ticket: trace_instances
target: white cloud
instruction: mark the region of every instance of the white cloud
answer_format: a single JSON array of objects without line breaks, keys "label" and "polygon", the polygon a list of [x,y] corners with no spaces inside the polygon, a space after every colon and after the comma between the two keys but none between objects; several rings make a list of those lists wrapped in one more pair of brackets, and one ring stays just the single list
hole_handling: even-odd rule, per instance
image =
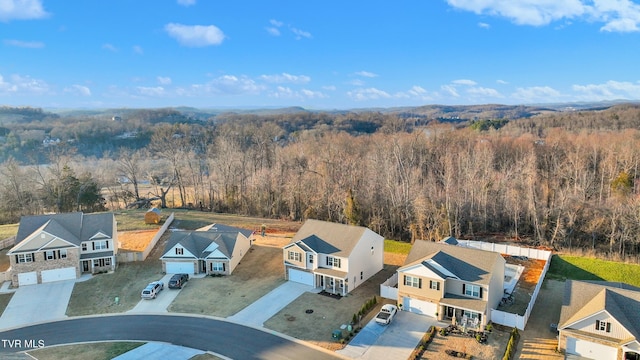
[{"label": "white cloud", "polygon": [[80,96],[91,96],[91,91],[88,87],[81,85],[79,85],[75,84],[71,86],[64,89],[64,93],[69,93]]},{"label": "white cloud", "polygon": [[312,36],[309,32],[305,31],[292,27],[291,30],[296,36],[296,39],[308,38],[312,38]]},{"label": "white cloud", "polygon": [[172,37],[178,41],[181,45],[191,47],[202,47],[221,44],[225,38],[224,34],[220,29],[213,25],[204,26],[202,25],[186,25],[174,23],[170,23],[165,26],[165,31]]},{"label": "white cloud", "polygon": [[416,99],[423,101],[428,101],[433,100],[432,95],[426,90],[420,86],[416,85],[412,87],[408,91],[400,92],[395,94],[395,97],[399,98]]},{"label": "white cloud", "polygon": [[480,28],[489,29],[491,27],[490,24],[482,22],[479,22],[478,25]]},{"label": "white cloud", "polygon": [[512,98],[523,101],[526,103],[530,103],[534,102],[539,103],[549,103],[560,102],[566,99],[560,92],[548,86],[533,86],[535,87],[517,88],[516,92],[511,95]]},{"label": "white cloud", "polygon": [[223,75],[213,80],[205,85],[207,91],[222,94],[257,94],[264,90],[264,86],[258,84],[253,80],[245,76]]},{"label": "white cloud", "polygon": [[133,49],[134,53],[141,55],[145,53],[144,52],[141,46],[135,45],[134,44]]},{"label": "white cloud", "polygon": [[503,85],[505,85],[509,84],[508,82],[504,80],[499,79],[495,81],[497,82],[496,83]]},{"label": "white cloud", "polygon": [[172,79],[169,77],[156,76],[158,77],[156,78],[158,83],[164,85],[169,85],[172,83]]},{"label": "white cloud", "polygon": [[49,14],[44,9],[40,0],[0,0],[0,21],[5,22],[12,20],[17,20],[38,19],[47,17]]},{"label": "white cloud", "polygon": [[44,80],[34,79],[29,76],[11,75],[9,80],[7,82],[0,74],[0,95],[5,94],[41,94],[50,93],[50,87]]},{"label": "white cloud", "polygon": [[640,31],[640,5],[630,0],[514,0],[507,1],[499,0],[446,0],[450,5],[459,9],[473,12],[477,14],[484,14],[506,18],[519,25],[543,26],[555,21],[576,19],[591,22],[605,23],[599,30],[613,32],[631,32]]},{"label": "white cloud", "polygon": [[275,36],[279,36],[281,35],[280,30],[274,27],[267,27],[265,28],[270,35]]},{"label": "white cloud", "polygon": [[329,91],[334,91],[338,88],[337,87],[333,85],[330,85],[326,86],[322,86],[322,89]]},{"label": "white cloud", "polygon": [[354,100],[358,101],[373,100],[388,98],[391,98],[391,95],[384,91],[376,88],[359,88],[361,89],[356,89],[352,91],[347,92],[347,95]]},{"label": "white cloud", "polygon": [[274,19],[270,19],[270,24],[276,27],[281,27],[283,26],[283,22],[282,22]]},{"label": "white cloud", "polygon": [[458,79],[460,80],[456,80],[452,81],[452,84],[456,85],[473,86],[477,85],[477,83],[475,81],[467,79]]},{"label": "white cloud", "polygon": [[177,0],[177,2],[179,5],[186,6],[191,6],[196,4],[196,0]]},{"label": "white cloud", "polygon": [[364,86],[365,82],[363,80],[359,79],[354,79],[346,83],[350,84],[348,85],[357,86]]},{"label": "white cloud", "polygon": [[306,89],[303,89],[299,92],[301,92],[301,94],[307,98],[311,99],[314,98],[326,98],[327,96],[323,93],[318,91],[314,91]]},{"label": "white cloud", "polygon": [[580,95],[576,95],[580,100],[589,101],[612,100],[623,99],[631,99],[635,100],[640,99],[640,82],[633,83],[631,82],[620,82],[612,80],[602,84],[574,85],[571,88]]},{"label": "white cloud", "polygon": [[361,71],[354,73],[359,76],[371,78],[377,77],[378,75],[374,73],[366,71]]},{"label": "white cloud", "polygon": [[45,46],[44,43],[35,41],[25,41],[9,39],[7,39],[3,41],[5,45],[6,45],[25,48],[42,48]]},{"label": "white cloud", "polygon": [[113,52],[117,52],[118,50],[114,45],[107,43],[102,45],[102,48]]},{"label": "white cloud", "polygon": [[442,85],[441,88],[442,91],[449,96],[455,97],[459,97],[460,96],[455,86],[451,85]]},{"label": "white cloud", "polygon": [[270,92],[269,96],[277,98],[283,98],[298,99],[302,100],[306,99],[323,98],[327,97],[323,93],[306,89],[303,89],[299,91],[294,90],[288,87],[278,86],[274,90]]},{"label": "white cloud", "polygon": [[141,86],[136,88],[138,92],[140,95],[149,96],[161,96],[165,94],[165,90],[164,88],[160,86],[154,87],[143,87]]},{"label": "white cloud", "polygon": [[293,75],[286,73],[270,75],[261,75],[259,79],[272,83],[293,83],[300,84],[307,83],[312,79],[308,76],[304,75]]},{"label": "white cloud", "polygon": [[489,97],[494,98],[500,98],[504,96],[501,94],[496,90],[491,88],[479,87],[472,87],[466,90],[466,92],[472,96],[475,97],[481,97],[485,98]]}]

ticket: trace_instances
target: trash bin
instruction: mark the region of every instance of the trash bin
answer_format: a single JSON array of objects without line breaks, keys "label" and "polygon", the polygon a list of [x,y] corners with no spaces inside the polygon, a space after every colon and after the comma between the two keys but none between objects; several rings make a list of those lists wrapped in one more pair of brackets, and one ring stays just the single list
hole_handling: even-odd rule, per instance
[{"label": "trash bin", "polygon": [[337,339],[338,339],[338,340],[342,338],[342,330],[334,330],[332,334],[332,338]]}]

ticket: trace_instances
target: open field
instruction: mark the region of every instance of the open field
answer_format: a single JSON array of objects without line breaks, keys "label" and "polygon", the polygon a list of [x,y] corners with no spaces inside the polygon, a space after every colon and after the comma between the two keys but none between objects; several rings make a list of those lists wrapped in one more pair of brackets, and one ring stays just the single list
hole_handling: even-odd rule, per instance
[{"label": "open field", "polygon": [[475,338],[461,335],[451,334],[447,336],[442,336],[437,331],[433,340],[428,346],[427,350],[423,354],[422,359],[437,360],[449,360],[454,358],[445,353],[445,350],[455,350],[460,352],[464,352],[472,356],[472,359],[487,360],[501,359],[510,335],[509,331],[502,331],[494,328],[492,332],[488,334],[487,344],[482,344],[478,343]]},{"label": "open field", "polygon": [[563,280],[569,279],[578,280],[599,280],[619,282],[623,282],[640,287],[640,265],[623,263],[621,262],[607,261],[594,258],[580,257],[560,255],[553,255],[547,277],[552,279]]},{"label": "open field", "polygon": [[38,360],[56,360],[60,359],[71,360],[83,360],[87,359],[98,360],[110,360],[118,356],[145,344],[142,342],[101,342],[97,343],[92,343],[72,345],[59,346],[33,350],[27,352],[29,355]]},{"label": "open field", "polygon": [[[332,331],[340,328],[341,325],[350,323],[354,313],[358,312],[364,303],[379,294],[379,284],[391,276],[396,270],[398,266],[385,265],[384,269],[369,279],[346,296],[341,298],[336,298],[314,293],[305,293],[299,297],[263,324],[265,327],[334,351],[343,347],[332,338]],[[381,306],[380,300],[377,306],[369,312],[369,316],[362,320],[362,326],[369,319],[376,314]],[[310,314],[306,313],[307,308],[314,311]]]}]

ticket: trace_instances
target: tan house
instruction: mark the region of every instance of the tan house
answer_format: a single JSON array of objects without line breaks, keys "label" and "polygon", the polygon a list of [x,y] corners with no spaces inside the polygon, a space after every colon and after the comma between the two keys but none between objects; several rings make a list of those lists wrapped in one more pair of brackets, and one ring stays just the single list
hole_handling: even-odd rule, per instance
[{"label": "tan house", "polygon": [[364,227],[348,225],[316,220],[307,220],[295,235],[290,243],[283,248],[285,275],[287,280],[305,284],[322,289],[328,292],[344,296],[382,269],[383,265],[384,240],[382,236]]},{"label": "tan house", "polygon": [[425,315],[449,322],[453,321],[471,328],[478,328],[485,325],[490,319],[490,309],[497,308],[504,293],[504,272],[506,261],[499,253],[440,243],[419,240],[414,243],[404,266],[398,268],[398,304],[402,310]]},{"label": "tan house", "polygon": [[110,213],[85,214],[80,212],[59,214],[31,216],[25,216],[21,218],[16,239],[16,245],[7,252],[11,265],[10,270],[13,286],[28,285],[63,280],[76,279],[83,273],[95,273],[115,270],[118,243],[117,238],[117,225],[114,215]]},{"label": "tan house", "polygon": [[558,326],[559,336],[558,348],[567,354],[578,356],[582,359],[601,359],[640,360],[640,288],[622,283],[616,283],[597,281],[576,281],[568,280],[565,284],[564,299]]},{"label": "tan house", "polygon": [[219,224],[214,224],[192,231],[177,231],[173,232],[167,242],[164,253],[160,258],[162,262],[163,272],[168,273],[206,274],[210,275],[214,274],[227,275],[231,274],[252,245],[253,237],[253,231]]}]

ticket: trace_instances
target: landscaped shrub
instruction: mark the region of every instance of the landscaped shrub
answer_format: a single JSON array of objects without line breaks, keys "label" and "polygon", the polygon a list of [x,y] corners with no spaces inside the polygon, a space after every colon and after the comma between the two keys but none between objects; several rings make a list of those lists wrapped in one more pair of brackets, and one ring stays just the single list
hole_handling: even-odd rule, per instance
[{"label": "landscaped shrub", "polygon": [[355,324],[356,324],[358,320],[358,316],[354,313],[352,318],[352,322],[350,323]]},{"label": "landscaped shrub", "polygon": [[517,329],[518,328],[513,328],[508,342],[502,359],[505,360],[511,360],[516,351],[517,346],[517,342],[519,338],[519,333]]}]

